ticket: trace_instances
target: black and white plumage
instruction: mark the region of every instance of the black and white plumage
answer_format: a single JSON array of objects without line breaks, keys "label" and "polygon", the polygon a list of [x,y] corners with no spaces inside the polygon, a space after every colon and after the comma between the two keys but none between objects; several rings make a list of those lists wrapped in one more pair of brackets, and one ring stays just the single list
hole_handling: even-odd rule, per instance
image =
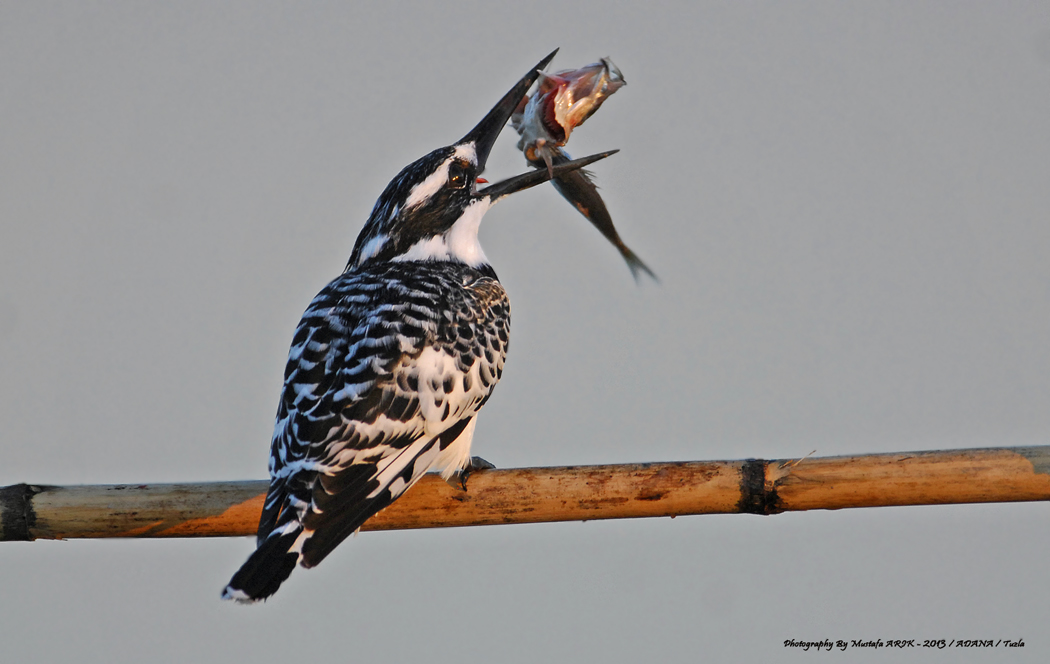
[{"label": "black and white plumage", "polygon": [[[402,170],[382,193],[358,238],[345,271],[318,294],[306,310],[293,338],[271,446],[270,483],[257,535],[257,549],[224,589],[223,598],[249,602],[270,597],[298,564],[312,568],[373,515],[393,502],[428,470],[440,469],[446,478],[468,466],[476,416],[501,376],[509,339],[510,307],[508,297],[477,241],[481,217],[500,198],[548,180],[552,174],[537,170],[478,190],[475,185],[497,135],[552,54],[518,82],[472,131],[456,144],[433,151]],[[556,167],[555,174],[568,172],[611,154],[604,153]]]}]

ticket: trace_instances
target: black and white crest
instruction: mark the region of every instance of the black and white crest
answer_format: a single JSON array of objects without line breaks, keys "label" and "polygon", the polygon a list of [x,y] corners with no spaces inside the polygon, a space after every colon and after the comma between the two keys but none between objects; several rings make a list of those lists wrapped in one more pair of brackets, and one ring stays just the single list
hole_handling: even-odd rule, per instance
[{"label": "black and white crest", "polygon": [[[454,145],[433,151],[402,170],[384,190],[358,238],[345,271],[318,294],[305,311],[291,344],[270,450],[270,484],[257,534],[257,549],[226,586],[222,597],[250,603],[273,595],[296,566],[314,567],[376,512],[388,506],[431,469],[439,469],[446,478],[468,465],[476,417],[501,376],[509,341],[510,303],[478,242],[477,233],[483,215],[500,198],[548,180],[552,174],[538,170],[477,190],[476,182],[498,133],[552,54],[518,82],[470,133]],[[569,172],[610,154],[606,153],[556,167],[555,174]]]}]

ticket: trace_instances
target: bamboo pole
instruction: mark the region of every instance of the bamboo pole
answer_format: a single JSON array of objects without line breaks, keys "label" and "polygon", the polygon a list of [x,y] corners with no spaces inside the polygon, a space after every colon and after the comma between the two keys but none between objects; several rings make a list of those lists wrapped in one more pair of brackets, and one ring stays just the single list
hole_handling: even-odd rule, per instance
[{"label": "bamboo pole", "polygon": [[[435,476],[427,476],[390,507],[366,523],[362,530],[382,530],[729,513],[776,514],[788,511],[890,506],[1050,500],[1050,446],[954,450],[781,460],[751,460],[556,467],[479,471],[470,476],[467,491],[454,489]],[[254,535],[268,482],[261,481],[165,484],[56,486],[19,484],[0,489],[0,541],[118,537],[217,537]]]}]

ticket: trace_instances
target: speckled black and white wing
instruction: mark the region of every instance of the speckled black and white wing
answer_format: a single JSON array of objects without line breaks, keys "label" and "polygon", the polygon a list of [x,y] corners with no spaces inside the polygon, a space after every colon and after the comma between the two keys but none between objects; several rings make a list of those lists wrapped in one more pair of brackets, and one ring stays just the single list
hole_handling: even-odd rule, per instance
[{"label": "speckled black and white wing", "polygon": [[488,398],[501,375],[508,344],[510,302],[490,267],[475,268],[456,262],[384,262],[343,274],[318,294],[304,314],[293,339],[271,446],[270,485],[258,533],[258,548],[227,586],[224,597],[250,601],[272,595],[298,564],[313,567],[376,512],[385,508],[431,468],[444,468],[446,477],[467,464],[476,413]]}]

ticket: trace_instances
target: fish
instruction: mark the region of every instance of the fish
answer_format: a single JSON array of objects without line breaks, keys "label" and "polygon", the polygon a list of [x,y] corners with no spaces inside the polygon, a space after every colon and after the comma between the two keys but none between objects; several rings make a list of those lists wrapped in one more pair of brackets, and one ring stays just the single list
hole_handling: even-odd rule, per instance
[{"label": "fish", "polygon": [[572,70],[563,70],[550,74],[541,72],[537,90],[532,96],[526,94],[511,117],[511,124],[520,137],[517,147],[522,151],[528,164],[534,168],[546,168],[552,176],[551,182],[559,193],[583,215],[620,252],[637,282],[643,273],[658,282],[656,275],[621,239],[606,205],[600,195],[592,174],[582,169],[558,175],[553,172],[554,167],[573,159],[564,149],[574,129],[591,117],[609,97],[626,84],[622,74],[610,58],[604,57],[597,62]]}]

